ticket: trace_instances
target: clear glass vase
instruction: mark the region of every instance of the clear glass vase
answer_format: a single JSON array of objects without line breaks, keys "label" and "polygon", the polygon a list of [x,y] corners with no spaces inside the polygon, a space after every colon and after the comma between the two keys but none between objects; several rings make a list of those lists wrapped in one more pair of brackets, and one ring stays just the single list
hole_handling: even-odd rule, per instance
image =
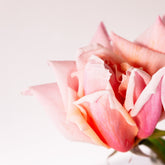
[{"label": "clear glass vase", "polygon": [[164,165],[164,163],[163,163],[159,160],[158,160],[153,152],[150,153],[150,157],[144,156],[142,156],[136,155],[130,152],[124,153],[118,152],[112,156],[108,158],[107,159],[106,165]]}]

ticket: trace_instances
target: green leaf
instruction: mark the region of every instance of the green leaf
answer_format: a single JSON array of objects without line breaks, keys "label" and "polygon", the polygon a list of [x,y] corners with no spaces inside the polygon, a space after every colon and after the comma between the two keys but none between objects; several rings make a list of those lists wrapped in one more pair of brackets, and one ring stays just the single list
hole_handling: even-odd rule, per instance
[{"label": "green leaf", "polygon": [[165,140],[162,138],[153,138],[149,137],[148,139],[145,139],[140,142],[140,144],[143,144],[150,148],[156,155],[158,159],[162,161],[164,164],[165,162]]}]

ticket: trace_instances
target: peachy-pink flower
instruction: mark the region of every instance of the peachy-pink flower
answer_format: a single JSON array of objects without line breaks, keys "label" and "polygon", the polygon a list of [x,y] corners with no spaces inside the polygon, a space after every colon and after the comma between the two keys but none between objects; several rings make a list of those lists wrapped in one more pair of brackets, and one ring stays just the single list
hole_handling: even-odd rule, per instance
[{"label": "peachy-pink flower", "polygon": [[104,146],[109,148],[111,147],[116,150],[124,152],[130,150],[134,145],[136,140],[146,138],[152,134],[158,122],[164,113],[165,105],[165,49],[164,45],[165,41],[165,28],[165,22],[162,18],[158,17],[157,21],[134,42],[127,41],[113,33],[109,36],[102,22],[100,24],[97,31],[89,45],[80,49],[80,53],[75,61],[50,61],[49,63],[54,70],[57,82],[30,87],[25,93],[36,96],[46,108],[50,110],[60,131],[67,137],[72,140],[82,141]]}]

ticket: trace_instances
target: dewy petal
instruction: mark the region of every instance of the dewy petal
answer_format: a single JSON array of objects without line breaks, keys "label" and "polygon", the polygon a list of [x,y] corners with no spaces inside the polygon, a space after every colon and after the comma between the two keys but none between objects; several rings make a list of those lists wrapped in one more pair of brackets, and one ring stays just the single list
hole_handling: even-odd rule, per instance
[{"label": "dewy petal", "polygon": [[136,39],[136,42],[141,45],[145,46],[152,49],[156,51],[163,52],[165,53],[165,45],[164,47],[165,39],[165,24],[164,24],[162,19],[160,18],[162,17],[158,17],[154,24],[143,33]]},{"label": "dewy petal", "polygon": [[80,131],[80,130],[75,124],[71,122],[66,120],[66,114],[59,88],[58,89],[57,83],[49,83],[51,84],[47,84],[30,87],[29,90],[24,94],[33,95],[38,98],[38,99],[41,103],[52,115],[51,115],[55,122],[57,127],[61,132],[64,136],[71,140],[74,140],[88,142],[92,143],[91,139]]},{"label": "dewy petal", "polygon": [[109,148],[109,146],[102,141],[96,133],[90,126],[87,122],[87,118],[85,110],[84,111],[82,107],[80,112],[80,109],[73,104],[73,103],[77,98],[77,94],[73,89],[69,88],[68,89],[69,96],[68,100],[69,100],[68,106],[67,119],[72,122],[76,124],[79,128],[86,136],[90,138],[93,143],[99,145],[104,146]]},{"label": "dewy petal", "polygon": [[99,58],[96,56],[91,56],[88,62],[85,66],[84,71],[84,87],[85,95],[101,90],[106,89],[107,86],[109,82],[110,77],[110,73],[108,69],[106,69],[104,65],[104,61]]},{"label": "dewy petal", "polygon": [[109,36],[105,27],[102,21],[99,25],[97,30],[93,38],[92,39],[91,44],[98,43],[96,44],[100,44],[107,48],[110,48],[111,50],[110,40]]},{"label": "dewy petal", "polygon": [[159,121],[162,111],[161,93],[161,89],[162,79],[165,74],[165,67],[161,69],[153,75],[151,80],[142,92],[136,102],[134,108],[130,113],[131,115],[134,119],[139,128],[138,137],[141,138],[146,138],[152,134],[158,121]]},{"label": "dewy petal", "polygon": [[127,151],[132,147],[134,143],[135,137],[137,134],[137,127],[135,123],[115,97],[114,93],[111,89],[110,91],[106,90],[102,90],[85,96],[76,101],[75,104],[79,107],[84,107],[86,110],[89,117],[90,115],[91,121],[91,126],[94,122],[95,124],[95,128],[94,126],[95,131],[100,133],[110,147],[123,152]]},{"label": "dewy petal", "polygon": [[132,69],[131,74],[130,74],[128,83],[127,88],[126,94],[125,103],[124,102],[125,107],[128,111],[134,108],[134,105],[137,99],[143,90],[149,82],[151,78],[147,73],[139,69]]},{"label": "dewy petal", "polygon": [[122,59],[120,62],[120,63],[125,61],[134,66],[139,66],[144,68],[148,73],[153,74],[162,67],[165,66],[165,54],[157,52],[154,51],[148,48],[136,44],[126,40],[120,37],[113,33],[111,33],[111,38],[113,45],[113,50],[116,55],[121,57]]},{"label": "dewy petal", "polygon": [[67,104],[66,106],[68,95],[67,90],[68,86],[69,86],[75,90],[76,92],[78,89],[78,82],[77,77],[72,77],[71,73],[77,71],[76,69],[76,65],[75,61],[50,61],[49,63],[53,68],[55,72],[57,80],[57,83],[59,87],[62,98],[65,108],[66,108]]}]

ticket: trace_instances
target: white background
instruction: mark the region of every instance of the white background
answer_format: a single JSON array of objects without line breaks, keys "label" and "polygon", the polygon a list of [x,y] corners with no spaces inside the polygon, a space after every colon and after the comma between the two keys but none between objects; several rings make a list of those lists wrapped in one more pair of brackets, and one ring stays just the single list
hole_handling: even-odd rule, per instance
[{"label": "white background", "polygon": [[47,60],[68,59],[75,59],[76,53],[78,48],[88,44],[96,29],[100,21],[104,22],[109,32],[112,30],[118,34],[128,39],[133,40],[142,32],[155,21],[156,17],[165,13],[165,1],[163,0],[88,0],[6,0],[0,0],[0,165],[53,165],[57,164],[61,165],[70,164],[101,165],[105,164],[105,159],[111,151],[100,147],[87,144],[67,141],[57,130],[49,113],[42,108],[35,98],[22,96],[20,93],[29,86],[51,82],[55,82],[55,76],[53,72],[47,65]]}]

